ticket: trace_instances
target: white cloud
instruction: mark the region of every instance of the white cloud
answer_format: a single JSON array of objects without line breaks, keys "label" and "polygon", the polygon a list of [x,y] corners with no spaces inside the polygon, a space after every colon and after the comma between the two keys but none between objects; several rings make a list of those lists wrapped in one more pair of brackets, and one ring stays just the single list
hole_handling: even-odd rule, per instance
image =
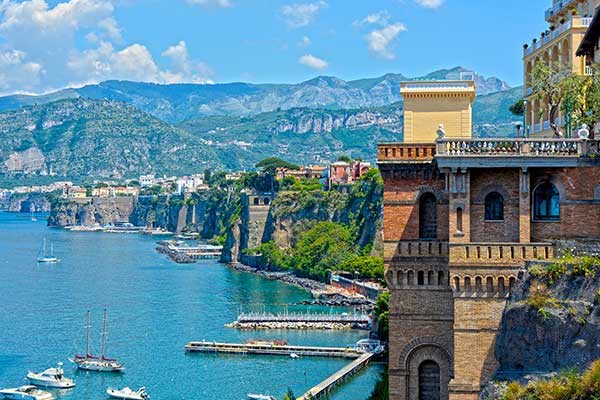
[{"label": "white cloud", "polygon": [[428,8],[434,9],[438,8],[442,6],[444,2],[444,0],[415,0],[418,5]]},{"label": "white cloud", "polygon": [[379,25],[384,26],[388,24],[390,19],[390,14],[386,11],[381,11],[381,12],[370,14],[361,20],[355,21],[354,24],[355,26],[372,25]]},{"label": "white cloud", "polygon": [[210,78],[213,74],[213,72],[207,64],[190,60],[186,42],[181,40],[178,44],[170,47],[162,53],[162,56],[169,58],[172,64],[172,69],[163,74],[163,80],[168,83],[180,83],[184,82],[199,83],[213,83]]},{"label": "white cloud", "polygon": [[319,2],[307,3],[296,3],[282,7],[281,12],[289,26],[293,28],[300,28],[311,24],[321,10],[328,5],[325,1],[317,1]]},{"label": "white cloud", "polygon": [[312,43],[311,39],[307,36],[303,36],[299,43],[298,44],[299,47],[305,48],[309,47]]},{"label": "white cloud", "polygon": [[390,48],[396,40],[401,32],[403,32],[407,30],[406,26],[401,23],[394,23],[384,26],[383,28],[370,32],[366,37],[370,51],[379,56],[386,59],[393,59],[396,57]]},{"label": "white cloud", "polygon": [[228,8],[233,6],[232,2],[229,0],[187,0],[188,3],[192,5],[198,5],[204,7]]},{"label": "white cloud", "polygon": [[[122,30],[114,15],[115,4],[122,4],[124,0],[64,0],[53,7],[48,6],[47,0],[0,0],[0,94],[17,92],[40,93],[65,87],[99,82],[103,80],[116,79],[163,83],[182,82],[210,82],[213,73],[206,64],[191,59],[185,42],[181,42],[165,50],[162,55],[167,64],[166,68],[161,68],[151,53],[143,44],[131,43],[123,46]],[[218,0],[218,4],[230,4],[228,0]]]},{"label": "white cloud", "polygon": [[310,68],[320,70],[327,68],[330,64],[328,62],[324,60],[314,56],[310,54],[309,54],[302,56],[299,60],[300,64],[301,64]]}]

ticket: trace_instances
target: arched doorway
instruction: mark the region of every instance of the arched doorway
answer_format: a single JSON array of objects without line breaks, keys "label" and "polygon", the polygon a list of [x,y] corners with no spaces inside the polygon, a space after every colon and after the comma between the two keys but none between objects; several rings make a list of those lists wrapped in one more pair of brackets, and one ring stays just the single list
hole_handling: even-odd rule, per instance
[{"label": "arched doorway", "polygon": [[441,378],[440,367],[436,362],[429,360],[422,362],[419,368],[419,400],[440,400],[441,396],[441,384],[440,386]]},{"label": "arched doorway", "polygon": [[435,240],[437,237],[437,201],[435,196],[429,192],[420,197],[419,206],[419,237],[423,240]]}]

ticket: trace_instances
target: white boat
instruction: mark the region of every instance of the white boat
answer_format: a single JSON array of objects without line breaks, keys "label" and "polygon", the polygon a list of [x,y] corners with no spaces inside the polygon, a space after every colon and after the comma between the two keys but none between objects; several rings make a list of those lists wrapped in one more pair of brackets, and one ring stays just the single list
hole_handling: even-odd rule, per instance
[{"label": "white boat", "polygon": [[3,396],[4,399],[17,400],[49,400],[53,399],[52,394],[44,391],[39,390],[36,386],[28,385],[17,388],[8,389],[4,389],[0,390],[0,396]]},{"label": "white boat", "polygon": [[299,355],[295,353],[291,353],[290,356],[290,358],[295,359],[299,359],[300,357]]},{"label": "white boat", "polygon": [[247,397],[250,400],[276,400],[273,396],[258,394],[248,394]]},{"label": "white boat", "polygon": [[62,368],[63,363],[58,363],[58,366],[55,368],[50,368],[40,373],[30,372],[27,374],[27,378],[32,385],[46,387],[66,389],[71,388],[75,386],[75,382],[71,379],[65,377],[64,372]]},{"label": "white boat", "polygon": [[43,246],[43,247],[39,254],[37,258],[38,263],[56,263],[59,261],[57,257],[55,257],[53,253],[54,253],[53,245],[52,244],[50,245],[51,251],[50,249],[50,254],[47,253],[46,243],[46,239],[44,237]]},{"label": "white boat", "polygon": [[106,392],[110,397],[119,399],[136,400],[149,400],[150,398],[146,391],[145,387],[140,388],[136,391],[134,391],[128,387],[119,390],[110,388],[108,388]]},{"label": "white boat", "polygon": [[90,354],[90,347],[89,347],[91,323],[90,318],[90,312],[87,313],[86,340],[86,350],[85,355],[77,355],[73,358],[69,360],[77,365],[78,368],[82,370],[102,372],[122,372],[125,368],[121,363],[114,359],[109,358],[105,356],[105,346],[107,318],[106,310],[104,310],[104,316],[103,329],[101,343],[101,357],[96,357]]}]

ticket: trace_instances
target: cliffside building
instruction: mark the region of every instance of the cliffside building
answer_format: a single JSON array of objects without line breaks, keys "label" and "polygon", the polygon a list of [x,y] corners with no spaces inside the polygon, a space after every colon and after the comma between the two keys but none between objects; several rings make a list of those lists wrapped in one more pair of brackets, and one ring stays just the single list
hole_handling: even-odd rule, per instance
[{"label": "cliffside building", "polygon": [[[498,366],[495,354],[496,339],[507,300],[527,260],[554,258],[559,240],[600,237],[600,166],[598,141],[581,139],[472,139],[470,129],[470,95],[463,93],[474,89],[474,82],[437,82],[419,82],[402,93],[410,97],[406,120],[413,119],[406,142],[381,144],[378,150],[378,164],[384,180],[384,242],[385,276],[391,292],[389,374],[390,400],[477,400],[482,387],[492,378]],[[439,97],[434,103],[427,99]]]},{"label": "cliffside building", "polygon": [[[534,38],[532,43],[525,44],[523,51],[524,79],[524,96],[527,101],[525,120],[531,136],[550,137],[554,135],[550,127],[550,120],[548,112],[541,112],[542,108],[539,100],[535,98],[531,85],[534,66],[539,62],[561,69],[571,69],[573,73],[580,75],[591,74],[593,70],[589,66],[589,60],[585,57],[577,57],[576,53],[592,20],[596,9],[600,4],[600,0],[553,0],[552,6],[545,11],[545,18],[549,25],[548,29],[538,38]],[[565,114],[561,111],[555,121],[562,131],[565,131]]]}]

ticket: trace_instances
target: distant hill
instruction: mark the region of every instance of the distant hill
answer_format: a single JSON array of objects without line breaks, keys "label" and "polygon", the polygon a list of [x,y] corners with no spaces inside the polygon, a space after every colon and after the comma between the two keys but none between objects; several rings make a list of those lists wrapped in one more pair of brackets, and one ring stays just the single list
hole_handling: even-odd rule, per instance
[{"label": "distant hill", "polygon": [[[47,103],[61,99],[80,97],[92,99],[106,99],[129,103],[135,107],[167,122],[174,123],[201,117],[218,115],[231,116],[247,116],[268,112],[298,108],[313,108],[335,110],[381,107],[401,101],[399,90],[400,82],[413,79],[458,79],[464,68],[457,67],[452,69],[436,71],[422,77],[408,78],[400,74],[389,74],[376,78],[346,81],[333,77],[322,76],[297,84],[259,84],[237,83],[207,85],[187,84],[163,85],[124,81],[109,81],[76,89],[67,89],[44,96],[26,96],[20,95],[0,97],[0,111],[14,110],[22,106]],[[495,77],[488,78],[476,74],[476,79],[478,95],[484,95],[509,89],[508,84]]]},{"label": "distant hill", "polygon": [[63,177],[118,177],[137,176],[141,173],[154,172],[183,174],[189,172],[222,165],[213,150],[185,131],[168,124],[139,110],[128,104],[105,100],[68,99],[46,104],[27,107],[14,111],[0,113],[0,172],[15,174],[24,173],[46,174],[52,172]]}]

